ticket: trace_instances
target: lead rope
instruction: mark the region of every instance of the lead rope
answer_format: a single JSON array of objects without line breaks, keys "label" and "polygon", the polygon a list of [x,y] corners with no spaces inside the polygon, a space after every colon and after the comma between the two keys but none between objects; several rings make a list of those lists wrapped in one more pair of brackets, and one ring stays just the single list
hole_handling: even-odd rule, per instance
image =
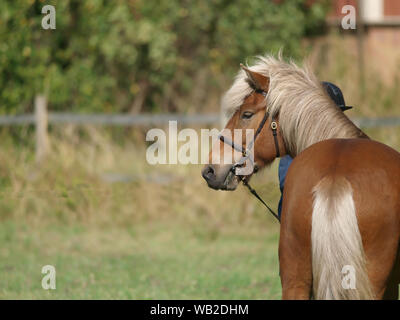
[{"label": "lead rope", "polygon": [[[248,151],[255,142],[256,138],[260,133],[266,122],[269,116],[269,112],[267,110],[255,134],[253,139],[250,144],[250,148],[245,149],[241,146],[237,146],[234,142],[221,135],[220,134],[219,138],[222,142],[228,144],[237,151],[242,152],[242,156],[241,160],[230,169],[235,176],[235,167],[243,164],[248,158]],[[248,183],[246,179],[240,179],[243,183],[256,198],[261,202],[278,221],[280,223],[279,217],[267,204]],[[278,140],[277,135],[277,123],[272,116],[271,127],[272,131],[276,150],[276,158],[280,158],[280,153]],[[264,97],[268,96],[266,92],[262,90],[258,90]]]},{"label": "lead rope", "polygon": [[253,195],[266,207],[269,211],[278,221],[280,224],[280,220],[278,215],[269,207],[257,193],[248,183],[246,180],[242,180],[244,186],[246,186]]}]

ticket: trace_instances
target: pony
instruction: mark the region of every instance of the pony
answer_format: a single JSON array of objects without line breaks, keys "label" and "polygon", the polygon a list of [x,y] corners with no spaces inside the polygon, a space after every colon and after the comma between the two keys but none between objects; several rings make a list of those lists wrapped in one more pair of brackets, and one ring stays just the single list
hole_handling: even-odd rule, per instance
[{"label": "pony", "polygon": [[[279,156],[290,154],[294,159],[288,171],[283,196],[279,246],[279,263],[283,299],[398,299],[400,276],[400,253],[399,249],[400,231],[400,153],[386,145],[371,139],[336,107],[309,66],[299,66],[292,61],[285,61],[280,54],[276,57],[272,55],[259,56],[253,66],[242,66],[233,84],[223,97],[222,108],[227,118],[226,130],[258,130],[254,140],[253,157],[254,167],[247,175],[234,174],[232,169],[243,165],[244,161],[239,161],[233,166],[229,163],[210,163],[216,153],[224,153],[227,139],[222,138],[214,143],[210,152],[210,162],[202,168],[202,174],[210,188],[225,190],[235,190],[241,181],[246,182],[260,169],[267,167]],[[233,148],[234,159],[245,159],[246,141]]]}]

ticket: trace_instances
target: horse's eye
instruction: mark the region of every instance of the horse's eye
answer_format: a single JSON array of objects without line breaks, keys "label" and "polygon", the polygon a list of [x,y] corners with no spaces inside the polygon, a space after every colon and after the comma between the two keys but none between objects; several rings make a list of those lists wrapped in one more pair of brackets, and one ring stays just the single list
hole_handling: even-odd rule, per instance
[{"label": "horse's eye", "polygon": [[250,119],[254,114],[254,113],[249,111],[245,111],[244,113],[243,111],[241,118],[244,119]]}]

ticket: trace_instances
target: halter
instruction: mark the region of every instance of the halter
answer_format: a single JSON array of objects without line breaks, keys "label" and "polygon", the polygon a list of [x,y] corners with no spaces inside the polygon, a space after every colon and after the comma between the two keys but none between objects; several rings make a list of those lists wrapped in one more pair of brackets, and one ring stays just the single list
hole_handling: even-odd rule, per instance
[{"label": "halter", "polygon": [[[266,109],[266,111],[263,118],[258,127],[252,140],[246,148],[241,145],[240,146],[234,143],[234,141],[222,135],[219,136],[219,138],[222,142],[227,144],[242,154],[242,157],[230,168],[230,172],[234,175],[238,177],[249,190],[257,199],[263,203],[263,204],[276,219],[280,221],[278,216],[262,199],[257,193],[249,184],[247,180],[240,175],[236,174],[236,168],[241,167],[245,164],[246,160],[250,160],[254,166],[254,163],[251,156],[250,151],[252,148],[258,135],[260,134],[266,122],[269,117],[269,113]],[[270,126],[273,135],[276,152],[276,158],[280,158],[279,144],[277,134],[278,124],[272,116]],[[262,90],[256,90],[256,92],[261,93],[264,97],[268,96],[266,92]]]}]

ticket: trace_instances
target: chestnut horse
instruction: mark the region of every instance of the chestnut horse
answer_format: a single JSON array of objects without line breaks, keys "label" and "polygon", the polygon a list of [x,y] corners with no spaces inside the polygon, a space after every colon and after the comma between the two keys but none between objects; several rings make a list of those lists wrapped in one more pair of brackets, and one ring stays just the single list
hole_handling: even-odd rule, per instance
[{"label": "chestnut horse", "polygon": [[[279,249],[280,273],[283,299],[398,299],[399,268],[400,212],[400,153],[385,145],[371,140],[344,115],[327,94],[320,82],[308,68],[301,68],[292,62],[287,63],[280,57],[266,56],[259,57],[257,63],[249,69],[243,66],[234,83],[223,98],[223,107],[229,118],[226,129],[260,129],[254,140],[253,156],[255,168],[262,168],[272,163],[276,157],[288,154],[294,158],[287,175],[283,197]],[[248,181],[255,170],[246,175],[232,174],[232,164],[215,163],[204,166],[202,173],[209,186],[215,189],[234,190],[242,180]],[[226,140],[222,138],[211,148],[210,159],[226,145]],[[241,158],[240,149],[247,150],[244,141],[239,148],[234,148],[235,159]],[[351,274],[353,282],[344,279]],[[272,131],[277,126],[275,137]]]}]

